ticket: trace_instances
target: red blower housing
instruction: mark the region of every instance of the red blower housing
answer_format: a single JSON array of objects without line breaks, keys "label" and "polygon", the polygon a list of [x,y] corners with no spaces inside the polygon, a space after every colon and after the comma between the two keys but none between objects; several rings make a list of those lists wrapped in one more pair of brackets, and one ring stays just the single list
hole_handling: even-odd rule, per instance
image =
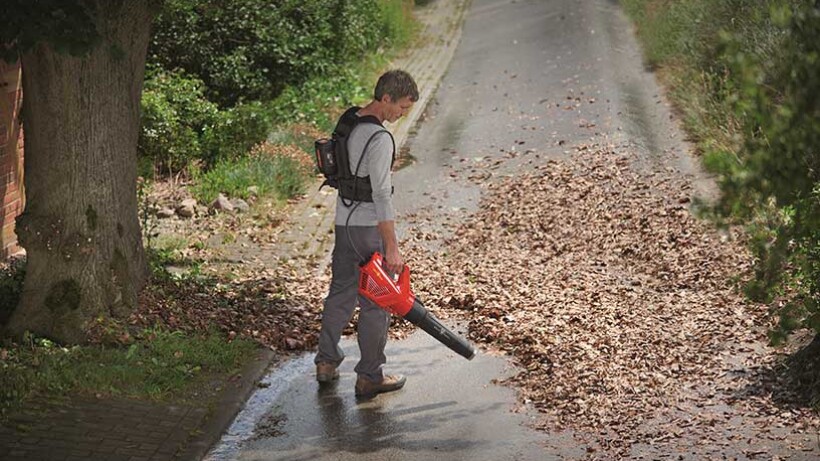
[{"label": "red blower housing", "polygon": [[439,341],[460,355],[470,360],[476,355],[476,348],[441,324],[439,320],[432,315],[415,296],[410,289],[410,273],[409,268],[406,264],[397,280],[388,274],[383,267],[383,259],[380,253],[376,252],[371,256],[370,260],[360,267],[359,293],[372,301],[383,309],[395,315],[402,317],[425,331]]}]

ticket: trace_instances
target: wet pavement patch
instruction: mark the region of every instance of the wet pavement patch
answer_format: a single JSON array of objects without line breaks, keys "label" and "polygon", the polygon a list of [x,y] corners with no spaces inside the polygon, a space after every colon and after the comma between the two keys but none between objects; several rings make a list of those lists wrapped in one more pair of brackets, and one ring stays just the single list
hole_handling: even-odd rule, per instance
[{"label": "wet pavement patch", "polygon": [[257,440],[261,438],[272,438],[284,435],[284,433],[282,429],[287,420],[287,416],[284,414],[279,412],[275,412],[265,416],[256,426],[251,440]]}]

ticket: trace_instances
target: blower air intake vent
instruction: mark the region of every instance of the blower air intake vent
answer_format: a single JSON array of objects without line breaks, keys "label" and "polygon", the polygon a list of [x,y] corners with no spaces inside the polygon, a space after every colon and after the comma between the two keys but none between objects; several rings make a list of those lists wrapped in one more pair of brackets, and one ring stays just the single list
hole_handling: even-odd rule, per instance
[{"label": "blower air intake vent", "polygon": [[377,297],[384,296],[390,294],[390,290],[380,285],[370,276],[366,275],[360,288]]}]

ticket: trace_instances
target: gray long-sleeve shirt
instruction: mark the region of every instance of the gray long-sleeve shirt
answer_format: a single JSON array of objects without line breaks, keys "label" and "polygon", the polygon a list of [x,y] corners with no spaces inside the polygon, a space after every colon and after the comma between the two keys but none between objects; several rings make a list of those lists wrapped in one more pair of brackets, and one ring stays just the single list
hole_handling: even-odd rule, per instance
[{"label": "gray long-sleeve shirt", "polygon": [[[391,221],[395,219],[395,212],[392,201],[392,189],[391,170],[394,147],[392,137],[387,133],[378,133],[370,143],[358,171],[358,176],[363,177],[370,176],[373,202],[354,202],[350,207],[345,206],[341,198],[337,196],[336,215],[335,224],[344,226],[355,205],[359,203],[347,224],[353,226],[374,226],[383,221]],[[372,123],[359,123],[349,135],[348,146],[348,151],[351,173],[355,174],[357,165],[362,155],[364,147],[373,134],[384,130],[383,126]]]}]

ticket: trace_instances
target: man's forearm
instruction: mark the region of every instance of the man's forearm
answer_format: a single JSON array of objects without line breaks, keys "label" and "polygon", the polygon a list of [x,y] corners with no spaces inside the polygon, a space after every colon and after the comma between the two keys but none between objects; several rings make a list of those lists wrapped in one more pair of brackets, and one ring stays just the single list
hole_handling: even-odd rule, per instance
[{"label": "man's forearm", "polygon": [[378,222],[377,227],[380,234],[384,243],[385,248],[385,252],[398,249],[398,244],[396,235],[395,230],[395,223],[392,219],[388,221],[382,221]]}]

